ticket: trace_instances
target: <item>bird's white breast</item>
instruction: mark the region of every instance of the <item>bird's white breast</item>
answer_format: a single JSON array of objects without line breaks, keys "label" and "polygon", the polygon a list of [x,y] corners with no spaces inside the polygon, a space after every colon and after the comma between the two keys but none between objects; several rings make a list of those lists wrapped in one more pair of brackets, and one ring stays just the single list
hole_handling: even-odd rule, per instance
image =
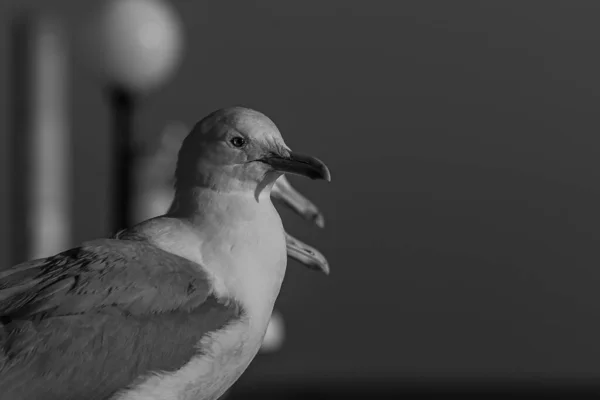
[{"label": "bird's white breast", "polygon": [[193,231],[178,229],[153,240],[161,248],[196,262],[206,269],[212,280],[214,294],[222,298],[233,298],[243,306],[243,317],[224,328],[205,337],[198,345],[203,351],[191,356],[190,361],[176,372],[156,373],[129,390],[118,395],[113,400],[213,400],[222,395],[242,374],[259,350],[283,279],[287,262],[287,252],[281,220],[269,200],[255,220],[249,219],[243,223],[211,227],[212,221],[201,231],[208,234],[199,238]]}]

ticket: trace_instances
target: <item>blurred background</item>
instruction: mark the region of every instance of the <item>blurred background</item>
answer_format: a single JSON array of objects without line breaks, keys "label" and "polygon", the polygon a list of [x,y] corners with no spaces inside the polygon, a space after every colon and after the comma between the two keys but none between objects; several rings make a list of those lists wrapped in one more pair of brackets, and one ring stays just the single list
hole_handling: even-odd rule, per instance
[{"label": "blurred background", "polygon": [[[277,306],[285,322],[285,340],[278,350],[260,355],[230,393],[228,398],[297,399],[426,397],[469,396],[568,398],[600,393],[600,146],[600,24],[599,1],[320,0],[188,1],[129,0],[88,2],[72,0],[1,0],[0,13],[0,268],[31,258],[53,254],[83,241],[110,234],[124,217],[134,221],[158,214],[169,203],[170,148],[196,121],[217,108],[239,104],[262,111],[276,122],[290,147],[321,157],[332,168],[332,184],[289,178],[293,185],[318,205],[325,215],[327,228],[318,231],[286,209],[281,211],[287,230],[326,254],[333,270],[329,278],[311,272],[292,261]],[[133,200],[130,209],[123,210],[124,191]]]}]

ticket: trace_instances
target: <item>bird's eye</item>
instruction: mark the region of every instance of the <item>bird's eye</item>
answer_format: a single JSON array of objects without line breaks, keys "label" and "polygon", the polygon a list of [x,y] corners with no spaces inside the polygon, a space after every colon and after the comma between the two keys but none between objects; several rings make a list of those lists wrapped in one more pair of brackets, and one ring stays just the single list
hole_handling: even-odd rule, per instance
[{"label": "bird's eye", "polygon": [[243,137],[239,137],[239,136],[231,139],[230,141],[233,146],[239,148],[243,147],[246,143],[246,141]]}]

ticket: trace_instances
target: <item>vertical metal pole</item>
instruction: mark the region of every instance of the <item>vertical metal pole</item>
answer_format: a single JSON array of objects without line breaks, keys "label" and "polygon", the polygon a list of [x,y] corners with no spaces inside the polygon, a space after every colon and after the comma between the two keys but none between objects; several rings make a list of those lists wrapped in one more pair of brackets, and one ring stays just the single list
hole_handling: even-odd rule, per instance
[{"label": "vertical metal pole", "polygon": [[115,233],[119,230],[129,227],[132,198],[134,191],[133,169],[134,165],[134,154],[132,141],[134,129],[134,97],[131,92],[120,86],[112,86],[109,90],[109,96],[113,121],[112,132],[113,137],[112,142],[113,161],[112,163],[113,195],[112,199],[113,213],[112,231]]}]

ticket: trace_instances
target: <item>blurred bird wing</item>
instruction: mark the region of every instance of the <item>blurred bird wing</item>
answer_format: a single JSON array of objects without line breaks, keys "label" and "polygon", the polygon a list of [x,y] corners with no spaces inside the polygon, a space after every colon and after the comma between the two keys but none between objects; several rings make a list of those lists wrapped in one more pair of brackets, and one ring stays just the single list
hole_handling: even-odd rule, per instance
[{"label": "blurred bird wing", "polygon": [[0,273],[0,399],[51,398],[77,398],[76,391],[84,398],[104,398],[143,375],[153,372],[177,370],[202,350],[199,346],[201,339],[210,333],[222,328],[240,315],[239,307],[235,303],[223,304],[212,295],[210,281],[199,265],[173,254],[164,251],[144,241],[108,239],[86,242],[80,247],[69,250],[52,257],[23,263]]},{"label": "blurred bird wing", "polygon": [[78,314],[111,306],[135,315],[164,312],[179,309],[188,311],[203,303],[210,293],[210,284],[200,268],[192,262],[162,250],[146,242],[129,240],[102,239],[85,243],[80,247],[69,250],[52,257],[33,261],[18,265],[0,274],[0,315],[26,317],[45,311],[51,316],[58,316]]}]

